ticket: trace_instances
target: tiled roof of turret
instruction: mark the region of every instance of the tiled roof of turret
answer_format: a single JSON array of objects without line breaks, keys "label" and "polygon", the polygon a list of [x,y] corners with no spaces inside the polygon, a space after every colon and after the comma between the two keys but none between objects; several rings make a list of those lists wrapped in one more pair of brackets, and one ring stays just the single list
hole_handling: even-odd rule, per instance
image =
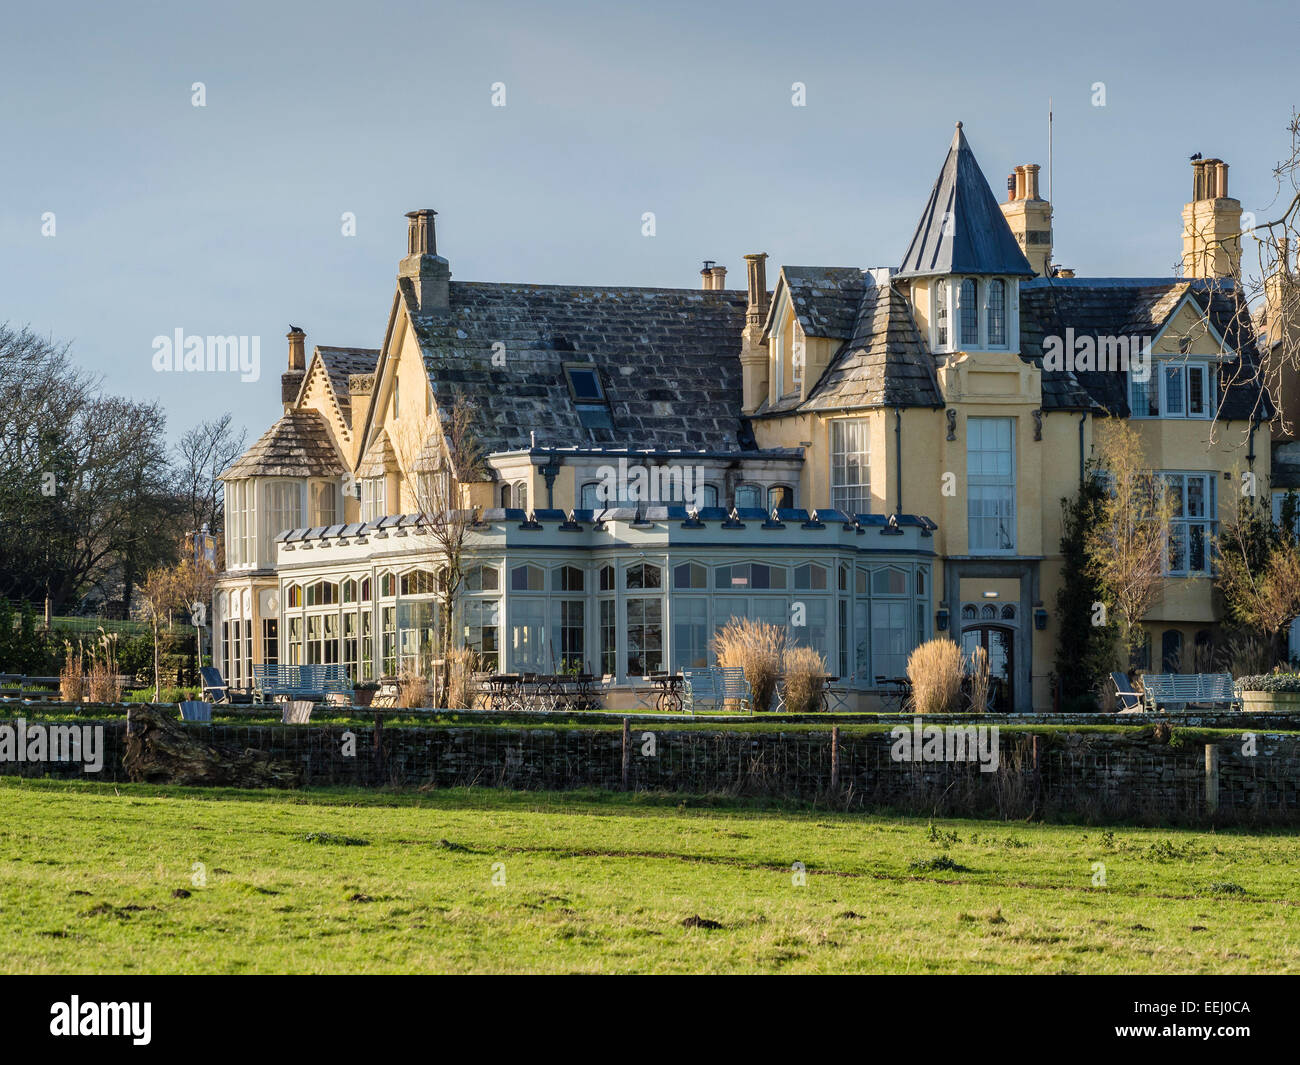
[{"label": "tiled roof of turret", "polygon": [[344,467],[331,441],[324,421],[320,414],[310,408],[287,412],[219,477],[225,481],[253,477],[334,477],[343,475]]}]

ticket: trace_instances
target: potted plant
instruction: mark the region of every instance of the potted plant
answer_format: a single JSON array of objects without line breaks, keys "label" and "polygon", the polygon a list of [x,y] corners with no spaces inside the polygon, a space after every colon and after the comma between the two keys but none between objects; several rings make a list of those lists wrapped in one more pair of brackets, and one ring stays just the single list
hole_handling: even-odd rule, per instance
[{"label": "potted plant", "polygon": [[1242,710],[1248,712],[1300,712],[1300,674],[1287,673],[1242,676],[1237,682],[1242,694]]},{"label": "potted plant", "polygon": [[354,687],[354,704],[361,707],[366,707],[370,706],[379,687],[378,682],[373,680],[357,681]]}]

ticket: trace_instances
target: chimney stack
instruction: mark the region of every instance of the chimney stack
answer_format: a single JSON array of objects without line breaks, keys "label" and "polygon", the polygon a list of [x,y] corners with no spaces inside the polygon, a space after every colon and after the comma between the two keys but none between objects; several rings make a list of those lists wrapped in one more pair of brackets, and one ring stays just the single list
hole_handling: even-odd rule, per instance
[{"label": "chimney stack", "polygon": [[713,286],[713,275],[714,261],[710,260],[705,260],[701,269],[702,289],[706,291],[712,290]]},{"label": "chimney stack", "polygon": [[1039,197],[1039,164],[1022,164],[1016,166],[1008,179],[1009,201],[999,205],[1010,228],[1031,267],[1038,276],[1048,276],[1053,251],[1051,226],[1052,212],[1051,204]]},{"label": "chimney stack", "polygon": [[1183,208],[1183,275],[1188,278],[1219,278],[1235,276],[1240,267],[1241,251],[1240,235],[1241,219],[1241,203],[1228,195],[1228,163],[1216,158],[1192,160],[1193,174],[1193,199]]},{"label": "chimney stack", "polygon": [[407,255],[399,264],[398,282],[415,302],[417,313],[428,314],[446,310],[450,307],[449,286],[451,274],[447,260],[437,255],[435,224],[436,210],[422,209],[407,213],[408,225],[408,240]]},{"label": "chimney stack", "polygon": [[744,255],[747,272],[747,293],[746,324],[743,331],[740,358],[742,369],[742,411],[747,414],[756,410],[768,397],[769,384],[767,344],[763,334],[769,307],[765,270],[766,253],[752,253]]},{"label": "chimney stack", "polygon": [[714,266],[711,268],[712,284],[712,290],[724,290],[727,268],[720,266]]},{"label": "chimney stack", "polygon": [[282,404],[287,408],[295,402],[305,374],[305,333],[301,328],[292,327],[286,335],[288,342],[288,357],[287,372],[282,375]]}]

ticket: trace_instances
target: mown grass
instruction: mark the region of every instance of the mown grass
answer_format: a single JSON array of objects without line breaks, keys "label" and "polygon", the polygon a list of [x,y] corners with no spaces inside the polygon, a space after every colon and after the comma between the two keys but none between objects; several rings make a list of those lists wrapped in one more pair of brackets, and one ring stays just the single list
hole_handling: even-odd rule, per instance
[{"label": "mown grass", "polygon": [[[1295,879],[1300,832],[1118,828],[872,816],[731,800],[595,793],[545,794],[476,789],[396,793],[346,790],[255,792],[0,779],[0,970],[7,972],[1127,972],[1300,972],[1300,900]],[[1094,886],[1098,861],[1105,864],[1105,887]]]}]

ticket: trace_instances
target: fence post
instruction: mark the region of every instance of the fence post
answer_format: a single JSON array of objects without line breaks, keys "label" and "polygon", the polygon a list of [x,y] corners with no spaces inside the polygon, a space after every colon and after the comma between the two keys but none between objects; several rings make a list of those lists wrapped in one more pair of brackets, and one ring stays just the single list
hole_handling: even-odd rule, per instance
[{"label": "fence post", "polygon": [[1205,744],[1205,791],[1207,812],[1211,814],[1217,813],[1219,808],[1219,750],[1216,744]]},{"label": "fence post", "polygon": [[628,790],[629,784],[630,760],[630,726],[629,719],[624,717],[622,723],[621,783],[622,790]]},{"label": "fence post", "polygon": [[839,761],[838,726],[834,725],[832,728],[831,747],[831,787],[832,791],[838,791],[840,770]]},{"label": "fence post", "polygon": [[376,784],[382,785],[384,781],[383,719],[381,712],[374,712],[375,726],[373,735],[374,745],[374,767]]}]

